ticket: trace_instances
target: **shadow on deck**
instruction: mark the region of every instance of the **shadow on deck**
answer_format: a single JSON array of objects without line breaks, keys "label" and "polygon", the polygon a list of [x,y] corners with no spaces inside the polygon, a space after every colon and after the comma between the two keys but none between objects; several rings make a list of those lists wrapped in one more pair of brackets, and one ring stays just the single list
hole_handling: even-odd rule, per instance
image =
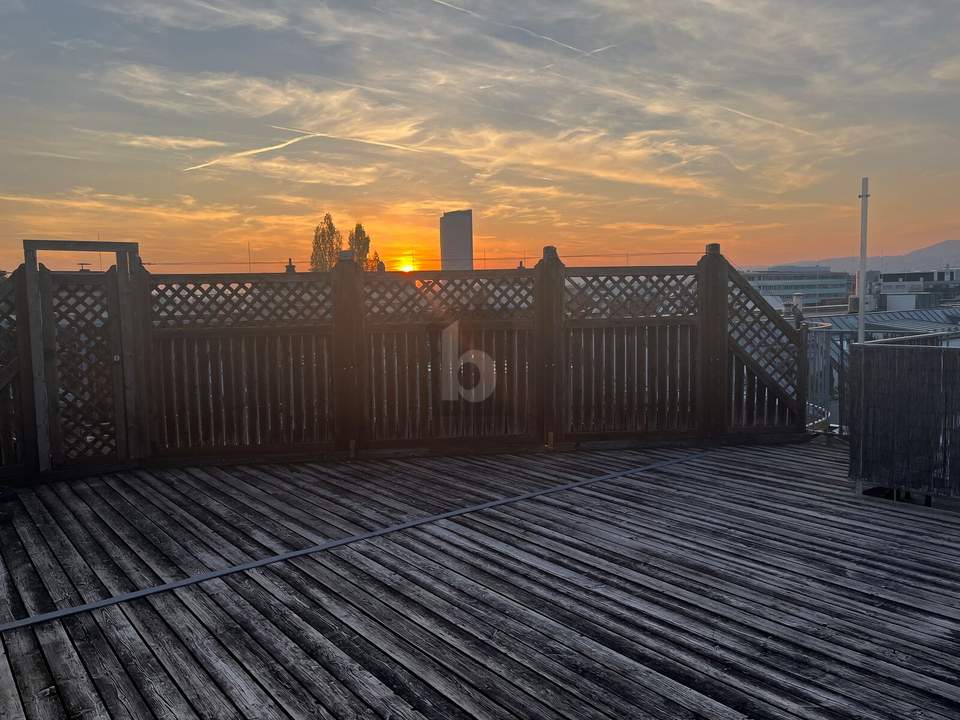
[{"label": "shadow on deck", "polygon": [[595,483],[420,524],[249,570],[3,632],[0,657],[0,717],[473,718],[722,718],[957,717],[960,712],[960,576],[960,515],[856,497],[846,487],[846,451],[814,444],[694,450],[635,450],[136,471],[52,484],[23,492],[0,506],[0,624],[94,601],[504,498],[606,475]]}]

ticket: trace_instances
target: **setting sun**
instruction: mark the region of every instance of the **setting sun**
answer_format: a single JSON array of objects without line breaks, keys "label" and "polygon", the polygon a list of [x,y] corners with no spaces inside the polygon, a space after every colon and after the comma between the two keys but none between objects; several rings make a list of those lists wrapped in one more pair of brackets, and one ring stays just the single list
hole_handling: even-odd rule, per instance
[{"label": "setting sun", "polygon": [[417,268],[415,264],[411,258],[407,260],[403,261],[399,267],[400,272],[411,272],[416,270]]}]

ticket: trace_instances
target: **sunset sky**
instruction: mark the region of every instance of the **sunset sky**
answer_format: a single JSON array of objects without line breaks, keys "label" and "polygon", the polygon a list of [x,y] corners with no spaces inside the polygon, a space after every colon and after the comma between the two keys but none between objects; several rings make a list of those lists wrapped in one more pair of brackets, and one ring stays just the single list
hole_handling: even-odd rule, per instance
[{"label": "sunset sky", "polygon": [[[609,254],[608,264],[653,262],[641,253],[701,252],[706,242],[721,242],[725,254],[741,266],[856,253],[858,240],[857,195],[861,174],[872,178],[871,241],[875,253],[893,254],[960,235],[960,4],[955,0],[580,0],[345,0],[327,3],[314,0],[0,0],[0,269],[18,264],[23,237],[136,240],[156,269],[243,269],[249,244],[254,261],[307,260],[314,226],[329,211],[342,230],[361,220],[391,267],[436,264],[440,212],[471,206],[475,219],[475,250],[492,265],[537,258],[544,244],[557,244],[562,257]],[[657,262],[687,262],[695,255],[656,258]]]}]

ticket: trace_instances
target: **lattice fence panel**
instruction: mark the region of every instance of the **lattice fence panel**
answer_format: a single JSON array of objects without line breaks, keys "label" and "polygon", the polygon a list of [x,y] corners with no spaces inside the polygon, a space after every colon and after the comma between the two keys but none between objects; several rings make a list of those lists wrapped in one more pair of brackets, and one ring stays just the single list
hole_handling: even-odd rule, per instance
[{"label": "lattice fence panel", "polygon": [[367,319],[376,322],[414,322],[436,320],[505,320],[532,321],[534,316],[534,281],[532,273],[513,273],[501,275],[480,274],[443,276],[439,274],[421,275],[416,274],[370,273],[363,277],[363,297]]},{"label": "lattice fence panel", "polygon": [[333,291],[329,276],[322,274],[311,274],[300,280],[257,278],[203,279],[199,278],[155,279],[151,288],[153,326],[160,328],[183,327],[222,327],[293,326],[332,322],[333,316]]},{"label": "lattice fence panel", "polygon": [[90,281],[57,281],[55,275],[52,283],[51,306],[56,332],[56,365],[58,376],[58,401],[62,450],[64,457],[71,460],[109,456],[117,452],[114,387],[114,370],[107,285],[104,276],[91,274]]},{"label": "lattice fence panel", "polygon": [[800,365],[799,349],[795,340],[768,313],[767,309],[762,307],[741,287],[736,279],[729,279],[728,284],[728,324],[729,336],[744,354],[749,357],[791,398],[796,398]]},{"label": "lattice fence panel", "polygon": [[606,271],[594,273],[567,273],[564,284],[564,309],[566,320],[579,320],[641,319],[663,317],[692,317],[698,313],[698,288],[696,271],[692,268],[689,273],[628,273],[614,274]]}]

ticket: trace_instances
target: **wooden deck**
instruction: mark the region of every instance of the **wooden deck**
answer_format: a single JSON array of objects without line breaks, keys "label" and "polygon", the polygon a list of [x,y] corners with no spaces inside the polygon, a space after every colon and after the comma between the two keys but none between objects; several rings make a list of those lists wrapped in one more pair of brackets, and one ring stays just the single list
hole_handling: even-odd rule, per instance
[{"label": "wooden deck", "polygon": [[0,504],[0,623],[89,602],[467,506],[680,458],[679,463],[437,521],[193,585],[1,633],[0,718],[116,717],[305,718],[947,718],[960,718],[960,514],[857,497],[847,491],[845,449],[800,445],[712,450],[611,451],[130,472],[44,486]]}]

